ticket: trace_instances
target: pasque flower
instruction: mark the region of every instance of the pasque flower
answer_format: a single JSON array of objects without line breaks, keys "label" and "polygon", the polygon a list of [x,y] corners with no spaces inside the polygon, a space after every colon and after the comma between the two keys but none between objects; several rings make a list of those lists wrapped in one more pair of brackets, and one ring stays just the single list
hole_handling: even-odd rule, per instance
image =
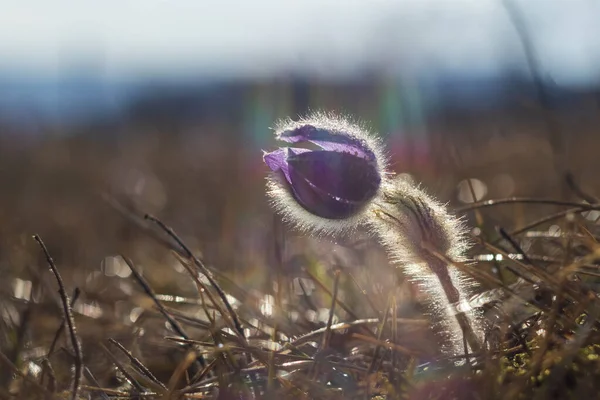
[{"label": "pasque flower", "polygon": [[314,147],[284,147],[263,155],[264,161],[273,172],[268,180],[268,193],[274,207],[287,221],[304,230],[324,235],[351,230],[363,225],[376,235],[387,250],[391,261],[400,267],[411,280],[423,288],[428,297],[431,313],[437,316],[443,352],[458,354],[464,349],[464,338],[472,350],[479,350],[483,336],[482,322],[477,310],[455,311],[455,306],[468,298],[475,283],[449,261],[464,262],[468,243],[465,239],[465,229],[460,220],[448,213],[446,207],[409,182],[394,177],[387,169],[387,161],[380,142],[364,128],[341,117],[325,114],[317,114],[295,122],[290,120],[280,123],[275,130],[277,139],[294,145],[307,144]]},{"label": "pasque flower", "polygon": [[276,138],[294,145],[309,144],[316,148],[284,147],[263,155],[264,161],[274,173],[269,180],[269,191],[275,207],[291,221],[301,228],[312,228],[320,232],[335,231],[358,225],[369,206],[380,193],[385,165],[385,159],[379,150],[380,146],[377,140],[364,129],[345,120],[329,115],[320,114],[298,121],[285,121],[276,128]]}]

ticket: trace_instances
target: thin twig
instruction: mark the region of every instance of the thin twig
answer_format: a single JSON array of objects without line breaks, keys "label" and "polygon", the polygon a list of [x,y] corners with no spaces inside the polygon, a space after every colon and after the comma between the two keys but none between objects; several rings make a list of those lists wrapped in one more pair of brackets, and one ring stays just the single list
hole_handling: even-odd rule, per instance
[{"label": "thin twig", "polygon": [[[66,320],[64,317],[61,324],[57,330],[50,346],[49,347],[46,358],[48,361],[48,367],[49,365],[49,358],[54,351],[56,345],[61,335],[64,330],[66,324]],[[80,293],[80,289],[76,287],[74,290],[73,295],[70,302],[71,308],[72,308],[79,297]],[[43,383],[47,369],[48,368],[43,368],[40,379],[39,381]]]},{"label": "thin twig", "polygon": [[530,259],[527,255],[515,240],[501,227],[499,227],[498,230],[501,236],[507,241],[508,241],[515,251],[520,254],[527,263],[533,265],[532,261]]},{"label": "thin twig", "polygon": [[337,300],[339,287],[339,283],[341,272],[339,269],[336,269],[334,282],[333,289],[333,294],[331,300],[331,304],[329,316],[326,326],[326,329],[324,334],[321,346],[321,350],[325,350],[329,344],[331,333],[331,328],[335,311],[335,307]]},{"label": "thin twig", "polygon": [[120,361],[110,351],[105,345],[101,343],[100,345],[102,349],[111,361],[123,375],[127,381],[135,387],[137,393],[141,393],[145,392],[145,388],[134,378]]},{"label": "thin twig", "polygon": [[[84,366],[84,374],[88,380],[96,386],[100,387],[100,384],[92,373],[87,366]],[[105,392],[100,392],[100,396],[101,396],[103,400],[111,400]]]},{"label": "thin twig", "polygon": [[566,182],[569,188],[579,197],[585,201],[592,204],[596,204],[600,203],[600,199],[590,194],[585,191],[576,183],[574,175],[570,172],[568,172],[565,177]]},{"label": "thin twig", "polygon": [[214,278],[212,273],[197,256],[196,257],[174,231],[174,230],[166,225],[159,219],[151,215],[147,214],[145,218],[155,223],[165,231],[171,238],[175,240],[178,244],[185,252],[188,257],[193,260],[195,264],[217,292],[219,296],[225,305],[232,319],[236,329],[241,336],[244,337],[243,329],[238,317],[228,300],[224,292],[220,287]]},{"label": "thin twig", "polygon": [[589,204],[569,201],[564,201],[552,199],[542,198],[512,197],[508,198],[498,199],[493,199],[472,203],[468,205],[456,208],[457,212],[464,212],[476,209],[485,208],[507,204],[540,204],[575,207],[582,208],[585,210],[600,210],[600,205]]},{"label": "thin twig", "polygon": [[134,265],[132,261],[125,256],[121,255],[122,258],[129,267],[132,272],[132,274],[136,280],[142,287],[144,291],[153,301],[158,309],[165,318],[169,323],[173,329],[181,336],[188,339],[189,337],[178,322],[170,315],[162,304],[157,298],[155,293],[148,283],[137,270]]},{"label": "thin twig", "polygon": [[[54,351],[58,341],[63,332],[66,325],[66,320],[63,318],[59,327],[56,332],[52,342],[48,349],[47,356],[48,359]],[[80,288],[76,287],[73,292],[70,302],[71,308],[74,306],[79,297],[81,293]]]},{"label": "thin twig", "polygon": [[[509,236],[514,236],[530,230],[536,227],[545,223],[553,221],[571,213],[575,213],[585,211],[587,209],[579,207],[575,208],[570,208],[547,216],[539,219],[528,224],[522,227],[509,232]],[[490,243],[496,244],[503,239],[499,239]]]},{"label": "thin twig", "polygon": [[108,338],[109,342],[116,346],[120,351],[126,355],[133,364],[141,373],[152,381],[160,386],[164,389],[167,389],[165,385],[153,375],[151,371],[129,351],[120,343],[112,338]]},{"label": "thin twig", "polygon": [[[389,315],[391,307],[390,308],[391,295],[390,297],[390,301],[387,302],[385,312],[378,327],[377,337],[375,341],[373,341],[367,337],[362,337],[364,335],[352,334],[353,337],[358,337],[362,340],[367,341],[371,341],[376,344],[371,361],[367,370],[367,376],[371,374],[374,370],[379,354],[380,349],[383,347],[385,342],[381,340],[383,335],[384,328],[387,322]],[[370,385],[367,385],[367,389],[366,398],[370,398]]]},{"label": "thin twig", "polygon": [[76,334],[75,324],[71,305],[61,276],[43,241],[37,234],[32,237],[38,242],[44,253],[49,266],[57,281],[59,288],[59,294],[61,298],[61,302],[63,307],[64,318],[66,323],[73,348],[75,355],[75,361],[74,376],[71,399],[76,400],[78,396],[80,388],[83,371],[83,358],[81,344]]}]

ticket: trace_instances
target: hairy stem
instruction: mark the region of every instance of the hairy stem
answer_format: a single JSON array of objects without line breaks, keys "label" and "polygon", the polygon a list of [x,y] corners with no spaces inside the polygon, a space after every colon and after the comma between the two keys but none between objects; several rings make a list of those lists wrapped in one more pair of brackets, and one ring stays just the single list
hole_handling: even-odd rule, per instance
[{"label": "hairy stem", "polygon": [[448,213],[445,207],[418,188],[406,182],[395,180],[385,189],[383,201],[379,202],[374,209],[374,216],[371,220],[371,227],[387,250],[391,261],[401,269],[410,281],[420,286],[426,295],[429,309],[444,330],[438,334],[442,343],[443,352],[457,355],[463,350],[477,352],[481,350],[483,333],[480,317],[477,310],[461,308],[462,303],[471,296],[470,290],[476,284],[452,265],[452,261],[465,261],[464,253],[469,246],[465,238],[465,230],[460,221]]}]

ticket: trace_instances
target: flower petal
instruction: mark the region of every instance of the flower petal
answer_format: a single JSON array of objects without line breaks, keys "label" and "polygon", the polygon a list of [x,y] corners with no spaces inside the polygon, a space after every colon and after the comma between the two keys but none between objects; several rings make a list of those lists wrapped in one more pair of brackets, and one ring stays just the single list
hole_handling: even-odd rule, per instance
[{"label": "flower petal", "polygon": [[289,156],[287,160],[290,168],[290,176],[292,172],[301,176],[320,190],[345,201],[361,202],[372,198],[378,190],[380,183],[380,178],[377,170],[373,164],[361,158],[349,154],[329,151],[313,151]]},{"label": "flower petal", "polygon": [[363,203],[348,202],[332,196],[328,193],[317,188],[302,176],[297,173],[291,167],[291,175],[292,183],[289,183],[292,193],[298,204],[311,213],[322,218],[333,219],[344,219],[351,216],[361,209]]},{"label": "flower petal", "polygon": [[287,160],[288,164],[288,173],[286,177],[296,198],[302,206],[312,213],[325,218],[339,219],[348,217],[361,208],[377,193],[381,179],[376,168],[368,160],[345,153],[326,151],[312,151],[290,155]]},{"label": "flower petal", "polygon": [[308,149],[296,148],[280,148],[272,152],[264,152],[263,159],[266,165],[274,172],[282,171],[288,181],[290,181],[289,174],[289,168],[287,159],[291,155],[297,155],[306,152],[312,151]]},{"label": "flower petal", "polygon": [[337,132],[327,129],[319,128],[310,124],[306,124],[296,128],[284,130],[278,135],[278,139],[291,143],[299,143],[308,141],[326,150],[348,153],[368,160],[375,161],[375,155],[369,148],[365,141],[352,135],[341,132]]}]

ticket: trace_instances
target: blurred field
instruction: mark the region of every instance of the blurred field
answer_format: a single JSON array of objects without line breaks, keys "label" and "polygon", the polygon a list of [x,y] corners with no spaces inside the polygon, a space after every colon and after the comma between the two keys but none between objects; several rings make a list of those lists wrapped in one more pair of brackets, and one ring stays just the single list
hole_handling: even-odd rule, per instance
[{"label": "blurred field", "polygon": [[[85,385],[130,391],[132,386],[114,366],[114,360],[101,348],[104,344],[124,364],[128,360],[106,341],[112,338],[122,343],[166,384],[185,355],[184,347],[163,338],[176,335],[135,280],[119,255],[129,257],[167,307],[185,327],[190,338],[208,341],[206,313],[200,308],[197,289],[186,270],[163,242],[172,243],[156,226],[141,218],[146,212],[158,217],[179,234],[192,251],[219,274],[222,287],[235,298],[235,308],[255,324],[269,317],[278,301],[297,316],[277,329],[297,336],[325,326],[331,299],[314,281],[316,276],[331,291],[336,264],[345,268],[355,277],[372,303],[364,300],[349,278],[344,278],[340,296],[357,318],[378,318],[376,311],[386,309],[387,295],[398,283],[397,317],[408,321],[394,332],[396,345],[428,354],[421,361],[435,357],[434,340],[419,309],[418,295],[391,271],[384,254],[373,241],[360,234],[337,242],[307,238],[283,227],[273,215],[264,198],[264,168],[260,151],[278,146],[268,138],[269,118],[292,116],[309,108],[345,109],[383,133],[397,173],[409,174],[429,191],[455,209],[473,201],[466,179],[471,179],[478,201],[518,196],[582,202],[581,195],[566,183],[566,173],[571,173],[579,187],[593,196],[600,195],[595,162],[600,143],[598,109],[593,97],[582,96],[574,106],[543,110],[525,100],[508,108],[478,110],[449,108],[428,119],[387,132],[385,118],[377,117],[377,107],[367,107],[371,99],[368,90],[361,101],[342,104],[353,89],[312,87],[303,103],[292,96],[287,110],[274,100],[265,102],[271,110],[265,114],[243,105],[227,114],[226,110],[189,121],[178,118],[177,112],[160,114],[155,111],[169,109],[166,104],[142,103],[121,121],[103,124],[61,126],[38,124],[36,137],[23,127],[6,125],[0,129],[0,252],[2,333],[0,351],[24,373],[39,380],[44,357],[61,320],[56,284],[47,267],[43,254],[30,235],[38,234],[44,239],[70,294],[76,286],[82,292],[74,307],[78,335],[82,341]],[[555,205],[511,204],[464,214],[471,225],[481,228],[481,236],[490,241],[498,239],[497,225],[511,231],[564,208]],[[68,390],[71,359],[67,352],[58,351],[49,358],[54,368],[56,391]],[[2,367],[2,398],[10,398],[22,382],[5,363]],[[333,350],[345,353],[357,343],[336,334],[331,340]],[[578,219],[594,235],[596,215],[591,212]],[[568,229],[563,218],[538,228]],[[564,251],[542,246],[546,256],[561,257]],[[338,311],[334,321],[348,321],[354,318],[346,311]],[[64,334],[57,348],[71,348]],[[345,388],[362,387],[360,382],[337,384]],[[258,331],[257,337],[268,340],[270,330]],[[281,293],[274,290],[274,283],[287,287]],[[184,375],[172,385],[183,388]],[[97,394],[90,398],[112,398],[110,394]]]}]

